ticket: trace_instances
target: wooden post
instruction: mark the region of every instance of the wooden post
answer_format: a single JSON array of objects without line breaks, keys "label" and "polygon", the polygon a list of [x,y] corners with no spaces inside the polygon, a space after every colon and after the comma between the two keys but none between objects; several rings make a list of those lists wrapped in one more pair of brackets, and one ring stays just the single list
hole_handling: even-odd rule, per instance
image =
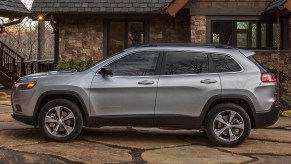
[{"label": "wooden post", "polygon": [[0,52],[0,67],[4,66],[3,65],[3,56],[4,56],[3,52],[4,54],[3,49],[3,44],[0,43],[0,49],[1,47]]},{"label": "wooden post", "polygon": [[21,58],[21,68],[20,72],[21,70],[20,76],[25,76],[26,74],[26,70],[24,60],[25,59]]},{"label": "wooden post", "polygon": [[13,81],[16,81],[15,77],[16,73],[15,66],[16,61],[13,57],[12,59],[12,63],[8,63],[13,65],[11,65],[11,69],[12,75],[11,76]]}]

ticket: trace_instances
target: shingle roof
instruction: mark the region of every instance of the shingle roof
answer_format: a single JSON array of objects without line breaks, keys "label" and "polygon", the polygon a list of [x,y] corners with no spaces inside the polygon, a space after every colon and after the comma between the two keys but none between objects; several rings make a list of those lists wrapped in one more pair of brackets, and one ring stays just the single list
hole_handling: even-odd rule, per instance
[{"label": "shingle roof", "polygon": [[37,13],[37,12],[54,13],[148,13],[159,12],[160,8],[172,2],[172,0],[34,0],[32,7],[32,12]]},{"label": "shingle roof", "polygon": [[274,10],[279,7],[284,5],[287,1],[288,0],[273,0],[267,7],[264,11],[264,13],[272,12]]},{"label": "shingle roof", "polygon": [[0,3],[0,16],[13,16],[17,17],[21,15],[28,15],[30,13],[29,11],[20,0],[1,0]]}]

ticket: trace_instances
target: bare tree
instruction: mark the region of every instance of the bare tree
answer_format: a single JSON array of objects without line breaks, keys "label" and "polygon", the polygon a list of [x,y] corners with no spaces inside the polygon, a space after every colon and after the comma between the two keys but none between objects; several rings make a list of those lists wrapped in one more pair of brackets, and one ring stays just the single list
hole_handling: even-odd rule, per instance
[{"label": "bare tree", "polygon": [[[38,22],[33,20],[29,18],[26,18],[19,24],[7,27],[5,29],[6,33],[0,34],[0,40],[5,43],[21,55],[28,61],[32,60],[43,59],[53,59],[54,47],[54,37],[53,30],[49,22],[45,22],[43,21],[42,31],[46,31],[42,33],[42,40],[41,45],[43,45],[41,53],[38,53]],[[32,4],[33,0],[21,0],[28,9],[30,9]],[[15,20],[11,20],[8,18],[0,18],[4,20],[4,24],[5,23]],[[40,58],[38,58],[38,54],[40,54]]]}]

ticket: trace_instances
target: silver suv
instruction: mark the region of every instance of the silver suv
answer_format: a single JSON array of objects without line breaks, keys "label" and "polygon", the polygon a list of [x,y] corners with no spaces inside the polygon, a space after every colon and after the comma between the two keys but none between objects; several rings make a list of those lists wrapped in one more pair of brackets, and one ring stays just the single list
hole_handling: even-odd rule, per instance
[{"label": "silver suv", "polygon": [[261,128],[274,124],[278,118],[279,108],[276,104],[275,92],[276,88],[276,78],[271,74],[253,58],[254,52],[236,49],[227,46],[219,45],[162,44],[146,45],[125,50],[101,61],[84,71],[66,71],[42,73],[27,76],[20,79],[15,83],[12,93],[13,118],[27,124],[38,125],[48,140],[62,142],[76,138],[80,134],[82,127],[121,126],[164,127],[187,129],[204,129],[210,141],[219,146],[234,146],[240,144],[248,137],[251,128]]}]

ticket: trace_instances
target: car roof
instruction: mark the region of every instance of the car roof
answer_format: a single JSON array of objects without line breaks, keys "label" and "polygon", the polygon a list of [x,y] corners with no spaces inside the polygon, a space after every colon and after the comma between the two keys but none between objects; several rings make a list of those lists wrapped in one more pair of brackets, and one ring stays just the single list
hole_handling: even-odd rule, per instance
[{"label": "car roof", "polygon": [[227,45],[221,44],[209,44],[205,43],[205,44],[187,43],[156,43],[154,44],[146,44],[138,46],[139,47],[204,47],[214,48],[231,49],[235,49],[232,47]]},{"label": "car roof", "polygon": [[129,48],[124,50],[124,51],[145,50],[149,49],[158,50],[166,50],[164,49],[171,50],[178,50],[176,51],[191,50],[206,51],[216,53],[214,52],[221,53],[225,53],[232,54],[232,52],[237,52],[240,54],[242,54],[247,57],[252,56],[256,53],[255,52],[251,50],[246,50],[230,47],[232,46],[221,44],[211,44],[205,43],[207,44],[186,43],[155,43],[151,44],[145,44],[138,46]]}]

